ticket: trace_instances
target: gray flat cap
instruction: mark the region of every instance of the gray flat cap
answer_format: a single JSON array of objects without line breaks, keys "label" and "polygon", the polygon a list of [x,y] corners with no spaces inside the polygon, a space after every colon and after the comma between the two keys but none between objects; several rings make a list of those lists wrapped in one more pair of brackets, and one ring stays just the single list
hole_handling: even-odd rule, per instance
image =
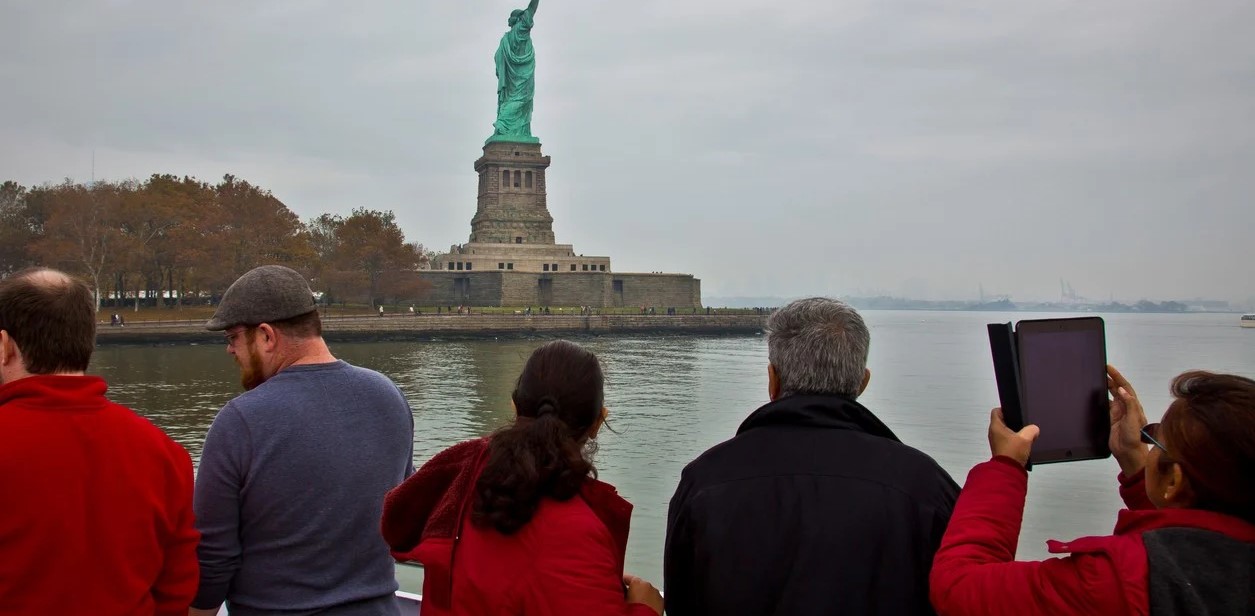
[{"label": "gray flat cap", "polygon": [[254,268],[237,279],[226,291],[215,313],[205,326],[208,331],[222,331],[237,325],[255,325],[279,321],[316,311],[312,292],[306,280],[297,272],[287,267],[276,265],[268,265]]}]

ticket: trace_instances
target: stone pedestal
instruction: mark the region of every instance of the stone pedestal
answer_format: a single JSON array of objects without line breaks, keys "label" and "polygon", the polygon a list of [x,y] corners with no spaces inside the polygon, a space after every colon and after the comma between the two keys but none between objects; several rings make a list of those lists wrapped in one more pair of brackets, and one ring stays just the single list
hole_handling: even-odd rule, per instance
[{"label": "stone pedestal", "polygon": [[546,194],[546,174],[551,159],[542,153],[540,144],[489,140],[474,167],[479,176],[477,207],[468,244],[456,245],[433,259],[432,270],[417,273],[429,286],[428,305],[461,306],[632,306],[700,308],[700,280],[686,274],[617,274],[612,270],[609,257],[578,254],[571,244],[556,244]]},{"label": "stone pedestal", "polygon": [[552,245],[556,244],[552,226],[553,219],[547,208],[546,185],[546,171],[550,164],[550,158],[542,154],[540,144],[505,142],[495,142],[484,145],[483,154],[473,165],[479,176],[479,184],[477,210],[472,220],[470,244],[530,244]]}]

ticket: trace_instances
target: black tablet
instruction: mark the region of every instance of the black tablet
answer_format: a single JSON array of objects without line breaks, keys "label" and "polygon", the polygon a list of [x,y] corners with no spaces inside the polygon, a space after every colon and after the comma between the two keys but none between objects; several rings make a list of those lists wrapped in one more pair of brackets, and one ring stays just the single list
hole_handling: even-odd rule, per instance
[{"label": "black tablet", "polygon": [[[995,326],[990,326],[990,339],[994,352],[1000,399],[1021,417],[1003,411],[1010,427],[1017,429],[1022,425],[1036,424],[1042,431],[1034,445],[1030,460],[1034,464],[1104,458],[1110,455],[1108,444],[1109,421],[1104,322],[1098,317],[1028,320],[1018,322],[1010,345],[1010,369],[1006,357],[1007,344],[996,338]],[[1012,385],[1005,383],[1008,374],[1013,374],[1019,382]],[[1017,394],[1019,403],[1008,405],[1006,399]]]}]

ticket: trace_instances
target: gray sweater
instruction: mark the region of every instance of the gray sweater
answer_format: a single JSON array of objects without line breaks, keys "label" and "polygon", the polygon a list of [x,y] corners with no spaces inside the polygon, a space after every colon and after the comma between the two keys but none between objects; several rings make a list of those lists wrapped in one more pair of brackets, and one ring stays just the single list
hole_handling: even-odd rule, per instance
[{"label": "gray sweater", "polygon": [[288,367],[256,388],[232,400],[217,415],[206,438],[195,489],[196,526],[202,534],[199,555],[201,569],[200,588],[193,607],[212,608],[226,600],[233,615],[255,613],[396,615],[394,562],[379,532],[384,494],[413,472],[413,416],[399,389],[384,375],[340,362]]}]

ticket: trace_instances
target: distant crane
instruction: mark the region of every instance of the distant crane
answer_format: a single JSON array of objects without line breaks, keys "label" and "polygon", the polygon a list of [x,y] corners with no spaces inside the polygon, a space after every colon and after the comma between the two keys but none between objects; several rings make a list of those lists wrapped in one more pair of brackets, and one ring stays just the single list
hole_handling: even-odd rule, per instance
[{"label": "distant crane", "polygon": [[1083,297],[1078,295],[1070,283],[1066,282],[1062,279],[1060,279],[1061,295],[1061,302],[1066,303],[1074,303],[1088,301]]}]

